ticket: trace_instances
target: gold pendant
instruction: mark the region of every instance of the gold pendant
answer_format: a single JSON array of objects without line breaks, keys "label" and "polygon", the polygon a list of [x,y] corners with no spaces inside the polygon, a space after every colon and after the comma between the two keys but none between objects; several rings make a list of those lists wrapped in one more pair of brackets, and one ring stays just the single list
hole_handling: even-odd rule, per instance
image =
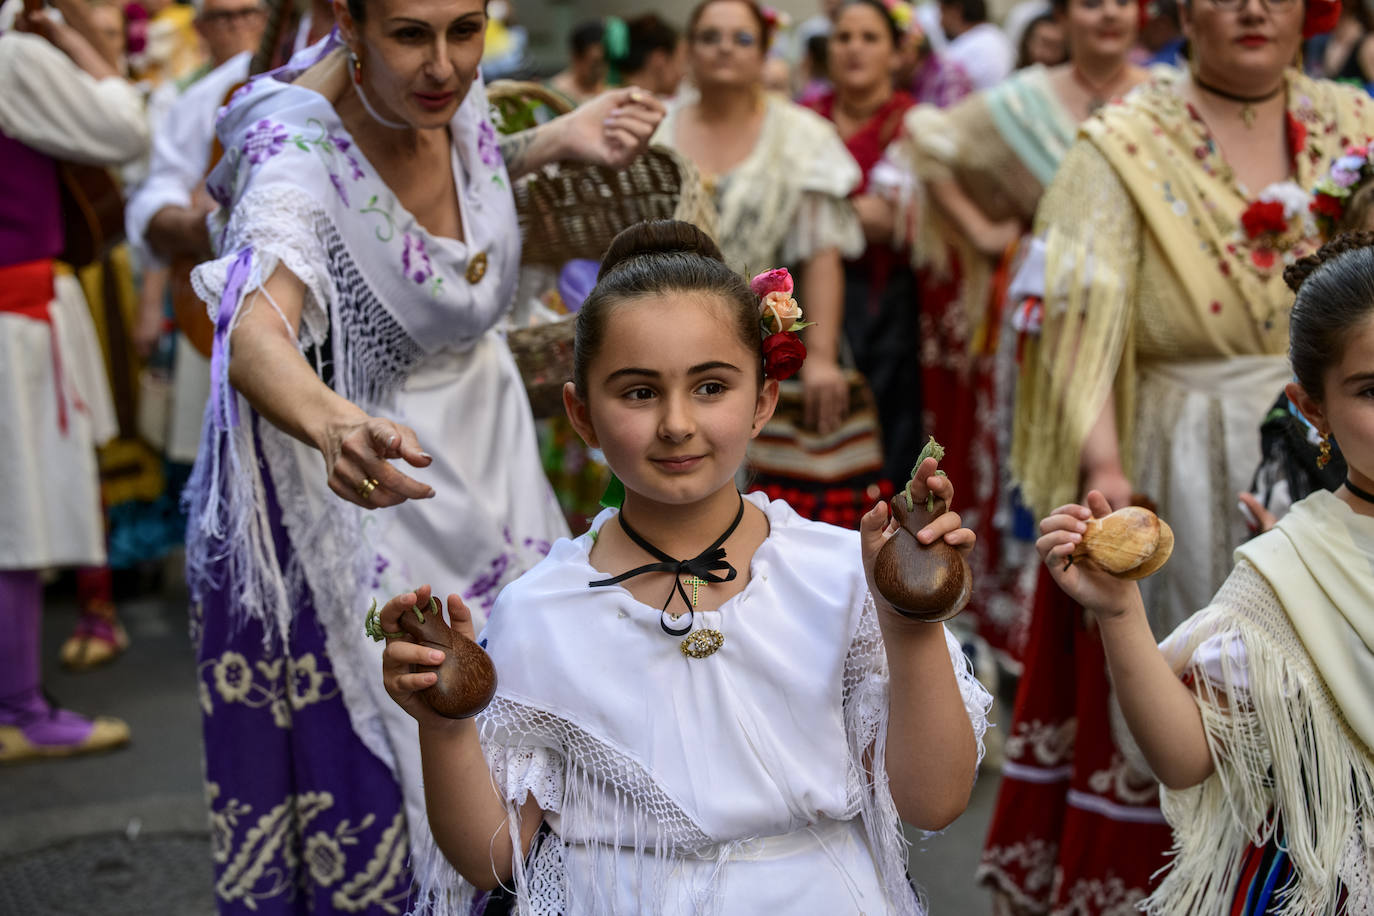
[{"label": "gold pendant", "polygon": [[486,274],[488,266],[488,258],[486,252],[479,252],[471,257],[466,269],[465,277],[468,282],[474,285],[480,282]]},{"label": "gold pendant", "polygon": [[1247,129],[1252,128],[1256,117],[1256,112],[1252,104],[1246,104],[1241,108],[1240,116]]},{"label": "gold pendant", "polygon": [[715,629],[704,628],[695,631],[688,635],[680,644],[680,650],[687,657],[698,659],[704,659],[715,653],[723,646],[724,638],[721,632]]}]

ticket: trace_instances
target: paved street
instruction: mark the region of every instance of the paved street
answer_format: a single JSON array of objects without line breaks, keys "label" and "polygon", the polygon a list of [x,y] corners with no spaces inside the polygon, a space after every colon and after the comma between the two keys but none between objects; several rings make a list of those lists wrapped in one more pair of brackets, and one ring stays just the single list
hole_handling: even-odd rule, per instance
[{"label": "paved street", "polygon": [[[174,584],[163,595],[120,603],[132,643],[131,651],[108,668],[73,676],[56,665],[57,649],[75,621],[74,603],[58,594],[51,599],[44,620],[46,687],[62,704],[85,713],[118,715],[130,722],[133,745],[108,755],[0,768],[0,916],[194,916],[213,913],[212,875],[201,785],[200,721],[182,591]],[[977,786],[970,810],[945,834],[929,840],[915,839],[911,872],[928,891],[931,913],[985,916],[991,911],[986,893],[973,887],[971,879],[995,793],[996,773],[986,773]]]}]

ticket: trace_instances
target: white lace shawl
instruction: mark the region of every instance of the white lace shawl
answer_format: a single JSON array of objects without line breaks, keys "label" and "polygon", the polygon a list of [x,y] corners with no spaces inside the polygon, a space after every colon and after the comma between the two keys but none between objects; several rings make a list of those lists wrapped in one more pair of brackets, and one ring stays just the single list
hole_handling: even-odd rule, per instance
[{"label": "white lace shawl", "polygon": [[[561,914],[571,893],[596,896],[577,900],[589,912],[611,912],[606,890],[564,872],[562,844],[575,841],[591,855],[594,873],[617,874],[616,848],[633,855],[636,873],[658,898],[641,900],[639,913],[660,913],[671,899],[668,876],[678,855],[715,861],[709,886],[692,888],[695,912],[708,913],[733,856],[761,838],[789,833],[820,821],[860,819],[891,913],[916,914],[923,910],[906,876],[906,848],[884,766],[888,702],[887,661],[875,613],[858,565],[857,534],[798,518],[785,503],[746,497],[767,510],[772,530],[752,561],[750,584],[718,612],[698,612],[698,625],[721,628],[727,645],[709,659],[685,659],[658,627],[658,609],[639,604],[621,587],[588,588],[590,536],[557,542],[547,559],[501,595],[484,636],[501,678],[497,698],[479,720],[484,752],[510,815],[510,841],[518,844],[520,809],[531,793],[555,830],[524,862],[516,850],[514,882],[522,914]],[[946,632],[947,644],[981,757],[990,696],[977,681],[955,640]],[[852,552],[853,565],[837,561],[840,551]],[[709,792],[700,783],[706,771],[714,775]]]},{"label": "white lace shawl", "polygon": [[[206,183],[221,207],[210,223],[220,258],[197,267],[192,281],[217,325],[210,388],[197,461],[184,498],[188,510],[187,579],[196,607],[211,593],[226,596],[236,622],[258,620],[270,641],[285,642],[299,595],[311,595],[355,733],[393,772],[418,770],[418,750],[398,738],[394,706],[378,695],[377,657],[360,635],[361,605],[378,558],[367,537],[367,513],[336,497],[323,486],[319,454],[266,422],[258,422],[249,404],[228,382],[230,332],[253,301],[274,308],[267,297],[253,297],[280,264],[306,286],[298,343],[336,392],[371,413],[384,413],[410,374],[430,354],[473,347],[507,312],[515,286],[521,244],[509,184],[486,113],[485,93],[479,78],[450,124],[467,241],[432,237],[403,207],[360,152],[323,96],[288,83],[296,71],[290,66],[247,83],[222,112],[216,131],[227,152]],[[289,563],[276,550],[265,496],[270,479],[292,549]],[[407,813],[413,857],[434,846],[427,825],[407,793]],[[420,899],[418,912],[461,913],[470,888],[455,896]],[[479,283],[464,278],[469,257],[485,251],[489,267]],[[333,36],[298,56],[310,62],[337,49]],[[451,887],[457,879],[452,869],[436,867],[435,875]]]},{"label": "white lace shawl", "polygon": [[[727,262],[733,269],[749,274],[779,265],[800,265],[819,251],[836,247],[845,258],[858,258],[866,247],[862,228],[847,196],[862,182],[862,173],[830,121],[777,95],[770,94],[758,142],[747,158],[727,175],[715,177],[713,197],[718,211],[717,235]],[[675,136],[679,106],[670,111],[655,136],[655,141],[676,148]],[[710,186],[711,176],[703,176]]]},{"label": "white lace shawl", "polygon": [[[336,596],[352,607],[369,557],[362,556],[359,512],[335,499],[318,506],[309,532],[293,532],[297,570],[282,569],[271,543],[248,404],[228,384],[229,333],[252,298],[280,264],[297,276],[307,288],[298,341],[338,393],[371,413],[386,406],[421,359],[444,348],[467,349],[502,318],[514,293],[520,242],[508,180],[486,113],[485,94],[479,78],[451,123],[465,209],[466,243],[432,236],[402,206],[358,149],[324,97],[285,81],[296,75],[290,67],[252,80],[239,91],[221,113],[217,131],[226,153],[206,183],[221,207],[210,221],[220,258],[198,266],[192,280],[217,326],[211,390],[196,470],[189,489],[188,579],[194,595],[227,587],[237,612],[262,622],[273,637],[287,632],[291,617],[290,594],[304,576],[321,583],[317,606]],[[464,275],[471,254],[485,251],[489,267],[481,283],[469,284]],[[306,52],[312,59],[332,52],[333,37]],[[278,494],[295,491],[290,473],[276,482]],[[283,436],[261,423],[263,442]],[[301,450],[278,449],[284,461]],[[224,579],[211,571],[224,564]]]}]

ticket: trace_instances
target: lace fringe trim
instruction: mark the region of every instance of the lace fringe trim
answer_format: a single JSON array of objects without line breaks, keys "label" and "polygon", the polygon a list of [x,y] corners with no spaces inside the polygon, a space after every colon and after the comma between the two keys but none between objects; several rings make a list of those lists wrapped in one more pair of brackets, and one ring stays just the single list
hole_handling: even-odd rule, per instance
[{"label": "lace fringe trim", "polygon": [[1369,912],[1374,905],[1367,869],[1374,838],[1374,760],[1346,725],[1280,606],[1258,572],[1242,560],[1209,609],[1201,612],[1189,642],[1178,649],[1178,659],[1189,659],[1203,640],[1221,633],[1245,646],[1243,670],[1227,652],[1220,657],[1222,685],[1215,685],[1200,667],[1184,668],[1193,679],[1216,772],[1201,784],[1180,792],[1162,791],[1162,808],[1175,833],[1174,862],[1160,887],[1143,905],[1148,914],[1221,913],[1231,905],[1247,845],[1268,843],[1280,828],[1297,875],[1278,897],[1280,916],[1333,912],[1342,890],[1342,865],[1348,860],[1365,859],[1365,875],[1350,874],[1348,911]]}]

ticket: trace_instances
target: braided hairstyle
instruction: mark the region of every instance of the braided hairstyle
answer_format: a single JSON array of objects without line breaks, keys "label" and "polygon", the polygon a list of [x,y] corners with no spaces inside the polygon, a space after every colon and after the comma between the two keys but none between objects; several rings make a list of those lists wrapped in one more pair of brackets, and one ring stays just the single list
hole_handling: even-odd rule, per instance
[{"label": "braided hairstyle", "polygon": [[716,242],[700,228],[688,222],[672,220],[643,221],[622,231],[613,239],[601,263],[597,283],[578,312],[575,326],[573,382],[580,397],[587,397],[587,370],[602,346],[607,321],[616,305],[625,301],[656,297],[672,292],[695,292],[716,297],[729,308],[733,327],[749,351],[759,353],[758,380],[763,381],[762,344],[758,299],[745,278],[728,267]]},{"label": "braided hairstyle", "polygon": [[1360,231],[1340,235],[1325,244],[1314,254],[1298,261],[1285,270],[1283,278],[1296,295],[1290,318],[1290,361],[1298,381],[1308,394],[1319,401],[1323,395],[1323,376],[1327,369],[1342,360],[1346,336],[1361,322],[1374,315],[1374,232]]}]

